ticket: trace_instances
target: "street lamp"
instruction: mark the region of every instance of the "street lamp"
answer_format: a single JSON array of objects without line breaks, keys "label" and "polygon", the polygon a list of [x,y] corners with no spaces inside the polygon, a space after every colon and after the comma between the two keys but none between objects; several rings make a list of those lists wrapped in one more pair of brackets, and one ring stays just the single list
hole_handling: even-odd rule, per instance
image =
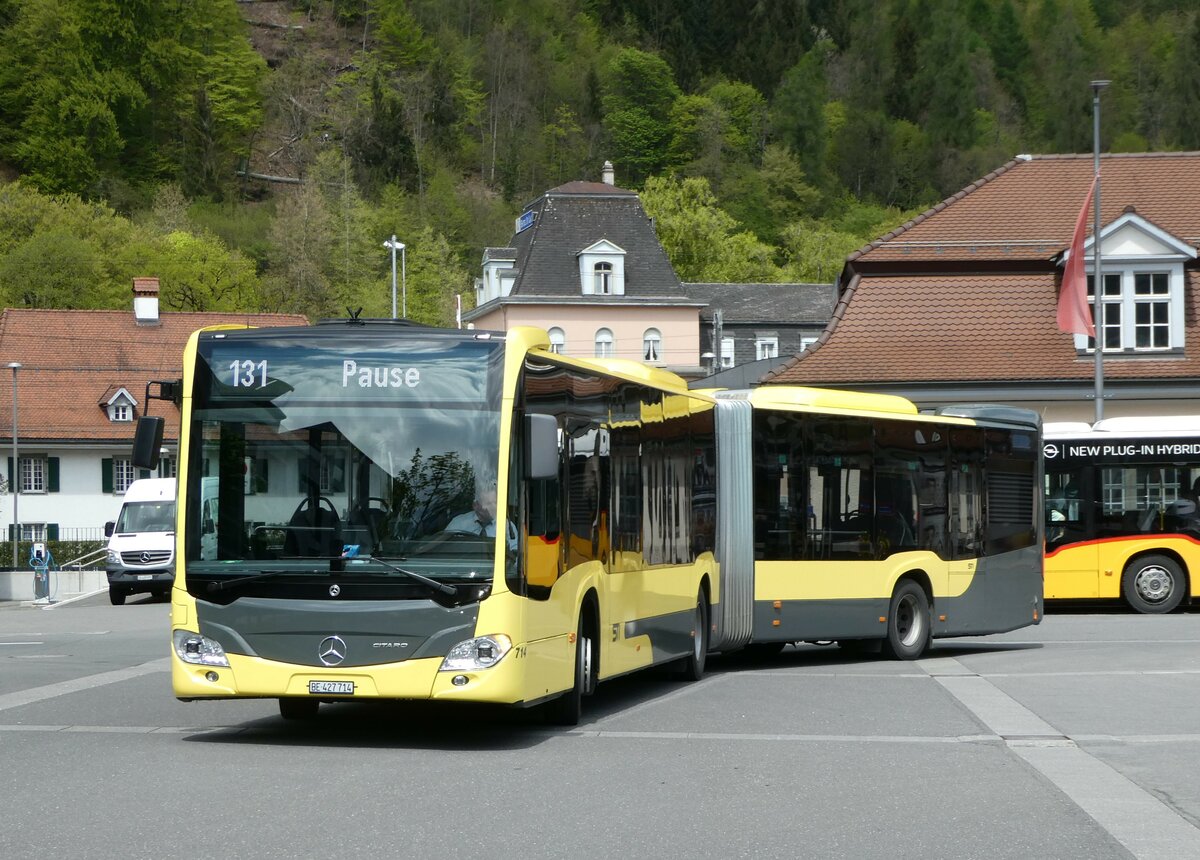
[{"label": "street lamp", "polygon": [[18,513],[18,505],[20,478],[18,435],[17,372],[22,366],[19,362],[14,361],[7,365],[12,371],[12,431],[13,465],[9,477],[10,491],[12,495],[13,507],[13,528],[12,567],[15,572],[18,568],[18,546],[20,534],[20,527]]},{"label": "street lamp", "polygon": [[406,287],[406,260],[405,255],[406,245],[398,240],[394,233],[390,240],[384,242],[383,246],[391,249],[392,289],[392,318],[396,319],[397,315],[396,298],[396,250],[401,251],[401,279],[402,301],[402,317],[407,318]]}]

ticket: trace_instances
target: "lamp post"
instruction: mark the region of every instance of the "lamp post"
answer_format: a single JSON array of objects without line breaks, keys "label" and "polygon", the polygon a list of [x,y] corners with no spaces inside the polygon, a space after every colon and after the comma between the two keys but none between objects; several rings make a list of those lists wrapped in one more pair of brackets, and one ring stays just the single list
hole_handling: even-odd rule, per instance
[{"label": "lamp post", "polygon": [[392,318],[397,319],[396,270],[396,250],[401,251],[401,265],[402,317],[407,318],[406,287],[406,259],[405,255],[406,245],[398,240],[394,233],[390,240],[384,242],[383,246],[391,250],[392,288]]},{"label": "lamp post", "polygon": [[18,434],[17,371],[23,366],[18,362],[14,361],[7,365],[12,371],[12,432],[13,464],[9,477],[10,491],[12,495],[13,513],[12,568],[15,572],[18,568],[18,546],[20,534],[20,527],[18,513],[18,507],[20,476]]},{"label": "lamp post", "polygon": [[1100,134],[1100,94],[1111,82],[1107,80],[1093,80],[1090,84],[1093,94],[1093,155],[1095,180],[1094,203],[1093,245],[1094,325],[1095,330],[1094,377],[1095,420],[1099,422],[1104,416],[1104,382],[1103,359],[1104,340],[1103,321],[1103,290],[1101,239]]}]

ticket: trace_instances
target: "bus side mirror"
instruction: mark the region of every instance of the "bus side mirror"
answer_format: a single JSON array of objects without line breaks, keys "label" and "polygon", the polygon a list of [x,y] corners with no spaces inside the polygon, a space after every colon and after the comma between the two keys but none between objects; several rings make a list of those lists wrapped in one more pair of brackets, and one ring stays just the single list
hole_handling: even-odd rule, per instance
[{"label": "bus side mirror", "polygon": [[135,435],[132,458],[132,462],[135,467],[154,470],[158,468],[160,451],[164,432],[164,418],[157,416],[144,416],[139,419]]},{"label": "bus side mirror", "polygon": [[554,478],[558,476],[559,466],[558,433],[557,421],[552,415],[536,414],[526,414],[525,419],[525,448],[526,478],[533,480]]}]

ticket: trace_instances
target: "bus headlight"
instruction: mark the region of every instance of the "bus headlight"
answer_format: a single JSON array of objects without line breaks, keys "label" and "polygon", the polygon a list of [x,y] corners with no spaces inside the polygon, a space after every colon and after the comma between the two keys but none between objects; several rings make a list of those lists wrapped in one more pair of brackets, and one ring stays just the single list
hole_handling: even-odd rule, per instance
[{"label": "bus headlight", "polygon": [[222,646],[217,642],[194,632],[183,630],[176,630],[173,635],[175,652],[182,661],[192,664],[229,667],[229,664]]},{"label": "bus headlight", "polygon": [[508,652],[512,646],[510,637],[502,634],[494,634],[463,641],[453,646],[446,655],[438,671],[465,671],[485,669],[496,665]]}]

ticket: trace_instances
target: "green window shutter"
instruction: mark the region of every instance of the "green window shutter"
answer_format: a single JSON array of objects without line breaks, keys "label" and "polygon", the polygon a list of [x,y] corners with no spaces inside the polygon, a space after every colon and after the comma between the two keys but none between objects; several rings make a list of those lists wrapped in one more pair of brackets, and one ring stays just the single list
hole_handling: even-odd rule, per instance
[{"label": "green window shutter", "polygon": [[16,477],[14,473],[13,463],[13,459],[11,456],[7,458],[7,474],[9,481],[9,492],[12,492],[12,488],[15,484]]},{"label": "green window shutter", "polygon": [[264,458],[256,458],[254,461],[254,487],[256,493],[266,493],[268,490],[268,461]]},{"label": "green window shutter", "polygon": [[47,488],[48,492],[60,492],[59,476],[60,472],[60,458],[56,457],[49,457],[47,461]]},{"label": "green window shutter", "polygon": [[113,458],[102,458],[101,462],[102,474],[102,492],[111,494],[114,490],[113,471]]},{"label": "green window shutter", "polygon": [[8,523],[8,539],[10,543],[13,539],[15,531],[15,525],[12,523]]},{"label": "green window shutter", "polygon": [[48,523],[46,527],[47,539],[49,541],[57,541],[59,538],[59,525],[56,523]]}]

